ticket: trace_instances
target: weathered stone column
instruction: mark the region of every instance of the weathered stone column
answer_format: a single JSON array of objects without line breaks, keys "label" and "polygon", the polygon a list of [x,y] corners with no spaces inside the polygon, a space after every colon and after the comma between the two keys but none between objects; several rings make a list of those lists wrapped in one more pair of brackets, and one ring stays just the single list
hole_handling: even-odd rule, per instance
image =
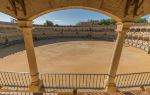
[{"label": "weathered stone column", "polygon": [[31,86],[29,87],[30,91],[34,92],[38,92],[40,90],[41,84],[40,80],[39,79],[39,74],[37,66],[36,58],[35,54],[33,41],[32,36],[32,29],[33,29],[32,25],[32,21],[22,20],[18,20],[17,24],[18,24],[20,30],[22,31],[24,38],[25,47],[27,55],[29,67],[30,72],[31,76]]},{"label": "weathered stone column", "polygon": [[118,21],[116,30],[118,33],[117,39],[114,52],[111,63],[109,71],[109,76],[107,81],[106,90],[108,92],[112,92],[110,93],[115,92],[117,91],[115,80],[116,75],[120,59],[121,55],[124,42],[126,34],[126,33],[129,29],[132,24],[132,22],[125,22],[121,23],[123,22],[119,22]]}]

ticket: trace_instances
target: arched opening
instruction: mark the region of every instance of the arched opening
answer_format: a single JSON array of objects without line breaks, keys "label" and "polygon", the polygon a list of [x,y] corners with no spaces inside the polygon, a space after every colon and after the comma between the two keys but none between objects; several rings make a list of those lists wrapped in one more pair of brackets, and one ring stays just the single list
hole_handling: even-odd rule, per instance
[{"label": "arched opening", "polygon": [[[124,69],[122,68],[132,67],[127,69],[129,70],[125,70],[124,71],[124,72],[129,73],[129,71],[131,71],[134,73],[145,72],[149,72],[149,61],[150,63],[149,56],[150,58],[149,51],[150,48],[148,47],[150,46],[149,41],[150,36],[149,35],[149,17],[150,15],[145,15],[147,16],[144,16],[135,20],[134,25],[131,27],[129,32],[127,33],[127,37],[125,43],[127,44],[125,44],[127,48],[126,47],[123,51],[123,55],[126,54],[126,56],[122,56],[121,59],[121,63],[118,72],[119,74],[120,70],[122,70]],[[131,58],[128,62],[123,58],[127,57]],[[126,52],[131,48],[133,52]],[[133,55],[133,53],[131,53],[134,52],[137,54]],[[136,67],[137,68],[133,69],[132,68]],[[130,65],[130,66],[128,65],[129,63]],[[132,69],[130,70],[129,69]]]},{"label": "arched opening", "polygon": [[[115,21],[112,18],[98,12],[93,11],[85,9],[64,9],[66,10],[61,10],[53,12],[51,12],[40,17],[34,20],[35,23],[39,23],[38,20],[39,22],[42,18],[42,21],[49,20],[55,23],[53,24],[55,25],[45,28],[45,31],[42,27],[37,29],[33,30],[35,34],[34,33],[35,36],[37,31],[39,32],[44,32],[45,36],[45,38],[43,34],[43,33],[41,37],[35,37],[38,38],[44,39],[49,38],[47,45],[43,45],[40,50],[40,47],[37,47],[37,52],[36,50],[37,57],[37,61],[39,69],[40,72],[44,72],[61,73],[59,72],[68,73],[107,73],[108,71],[113,49],[115,43],[113,42],[116,38],[116,34],[114,30],[115,28],[115,23],[107,25],[99,25],[100,21],[105,23],[105,21],[110,20]],[[44,59],[44,64],[47,65],[47,69],[43,64],[41,64]],[[84,70],[81,68],[85,66],[86,64],[86,68]],[[101,55],[106,51],[105,53],[106,56]],[[94,24],[92,26],[92,19]],[[46,57],[45,55],[50,55]],[[48,19],[43,19],[43,18],[47,18]],[[100,59],[102,60],[97,60]],[[50,65],[52,64],[53,66]]]},{"label": "arched opening", "polygon": [[[115,40],[116,38],[116,34],[114,31],[115,25],[114,20],[110,19],[112,18],[102,14],[100,14],[98,12],[82,9],[66,9],[68,10],[64,10],[53,12],[49,14],[43,15],[43,17],[39,17],[39,19],[34,20],[34,25],[35,29],[33,31],[33,39],[35,40],[35,48],[37,60],[38,67],[40,72],[52,72],[54,73],[59,72],[57,73],[63,72],[65,73],[70,72],[74,73],[78,71],[77,73],[94,73],[94,71],[96,71],[95,73],[107,73],[108,71],[113,49],[115,43],[111,42]],[[99,20],[101,20],[105,23],[105,21],[110,20],[110,24],[108,27],[105,25],[97,26],[89,25],[90,23],[87,22],[88,26],[84,24],[89,20],[91,23],[90,19],[94,21],[95,24],[99,24]],[[46,21],[46,19],[54,22],[55,25],[51,27],[40,25],[39,24],[45,23],[40,21]],[[23,64],[27,61],[26,57],[21,57],[18,62],[13,62],[16,64],[22,63]],[[104,54],[104,50],[105,51],[109,52],[105,55],[110,57],[105,59],[105,56],[102,56],[102,51]],[[82,67],[87,63],[88,65],[85,71],[82,71]],[[74,25],[81,21],[83,25],[83,26],[78,25]],[[101,49],[92,48],[93,45],[98,48],[103,48]],[[24,54],[25,52],[26,51],[22,51],[18,53],[20,53]],[[14,54],[15,58],[16,57],[20,55]],[[62,52],[61,46],[65,50]],[[102,67],[101,71],[99,71],[99,67]],[[61,13],[65,13],[65,14],[60,16]],[[69,71],[71,67],[73,71]],[[12,58],[12,55],[7,57]],[[89,59],[90,55],[93,58]],[[107,65],[103,65],[101,64],[105,64],[106,61]],[[67,15],[69,19],[70,18],[71,19],[67,20]],[[56,50],[58,54],[54,53]],[[105,40],[109,40],[106,43]],[[101,58],[101,61],[97,59]],[[62,57],[61,56],[60,58],[61,54],[63,54]],[[63,38],[67,38],[68,39],[63,39]],[[76,59],[80,59],[81,60],[76,60]],[[78,15],[78,11],[80,11],[79,13]],[[73,15],[69,15],[69,13],[71,14]],[[21,66],[19,67],[23,67],[25,66]],[[50,15],[50,17],[47,16]],[[57,18],[55,17],[58,16]],[[63,17],[65,18],[60,18]],[[104,48],[107,47],[106,49]],[[47,51],[42,51],[45,50]],[[45,56],[48,55],[47,57]],[[81,63],[83,64],[78,64]],[[72,66],[74,67],[73,69]]]},{"label": "arched opening", "polygon": [[[3,72],[27,72],[29,71],[28,67],[28,63],[27,61],[26,55],[25,53],[20,55],[20,53],[19,52],[24,50],[24,48],[22,32],[17,29],[16,20],[15,18],[10,16],[3,13],[0,13],[0,71]],[[20,58],[18,57],[22,57],[26,59],[26,60],[20,60],[25,62],[25,64],[20,62],[19,64],[16,64]],[[22,66],[25,68],[18,68]],[[9,56],[12,56],[12,58],[9,58]],[[15,55],[19,55],[20,56],[15,56]],[[19,46],[18,48],[18,44],[20,44]]]}]

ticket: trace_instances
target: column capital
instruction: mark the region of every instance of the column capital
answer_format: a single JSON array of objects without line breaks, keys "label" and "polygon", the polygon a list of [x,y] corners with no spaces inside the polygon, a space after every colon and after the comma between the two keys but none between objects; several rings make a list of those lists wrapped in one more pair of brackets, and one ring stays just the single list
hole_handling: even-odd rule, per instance
[{"label": "column capital", "polygon": [[133,21],[123,21],[123,30],[121,31],[128,31],[133,24]]},{"label": "column capital", "polygon": [[19,29],[33,29],[32,20],[17,20],[17,24]]},{"label": "column capital", "polygon": [[124,22],[117,22],[116,25],[116,30],[117,32],[128,31],[133,24],[133,22],[129,21],[131,22],[127,21],[122,21]]}]

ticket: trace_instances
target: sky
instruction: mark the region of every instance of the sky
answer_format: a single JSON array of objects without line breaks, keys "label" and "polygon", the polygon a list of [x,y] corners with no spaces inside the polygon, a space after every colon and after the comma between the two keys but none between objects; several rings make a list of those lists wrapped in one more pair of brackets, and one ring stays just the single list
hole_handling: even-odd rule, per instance
[{"label": "sky", "polygon": [[[55,24],[64,25],[74,25],[79,22],[82,21],[86,21],[90,19],[96,20],[105,19],[111,18],[103,14],[96,12],[88,10],[82,9],[68,9],[66,10],[62,10],[49,13],[46,14],[39,17],[34,20],[34,23],[37,24],[42,24],[47,20],[51,21]],[[2,13],[0,13],[0,21],[10,22],[11,19],[9,18],[13,18],[9,16]],[[148,17],[150,16],[145,16]]]},{"label": "sky", "polygon": [[68,25],[73,25],[79,22],[80,21],[86,21],[90,19],[96,20],[109,18],[109,17],[103,14],[101,14],[97,12],[87,10],[79,9],[66,9],[68,10],[64,10],[52,12],[44,15],[40,17],[35,20],[36,23],[44,23],[42,22],[46,20],[44,19],[47,19],[55,23],[56,24],[63,25],[67,24]]}]

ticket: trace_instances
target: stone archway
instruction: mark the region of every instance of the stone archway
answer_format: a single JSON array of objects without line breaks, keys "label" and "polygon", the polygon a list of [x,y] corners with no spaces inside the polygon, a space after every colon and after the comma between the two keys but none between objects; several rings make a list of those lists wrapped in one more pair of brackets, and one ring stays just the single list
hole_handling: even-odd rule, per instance
[{"label": "stone archway", "polygon": [[103,14],[110,17],[116,21],[119,22],[122,20],[120,18],[108,12],[98,9],[90,7],[78,6],[67,6],[69,7],[65,7],[53,9],[49,9],[38,13],[28,18],[29,20],[33,20],[39,17],[40,16],[44,15],[44,14],[52,12],[61,10],[74,9],[81,9],[93,11]]}]

